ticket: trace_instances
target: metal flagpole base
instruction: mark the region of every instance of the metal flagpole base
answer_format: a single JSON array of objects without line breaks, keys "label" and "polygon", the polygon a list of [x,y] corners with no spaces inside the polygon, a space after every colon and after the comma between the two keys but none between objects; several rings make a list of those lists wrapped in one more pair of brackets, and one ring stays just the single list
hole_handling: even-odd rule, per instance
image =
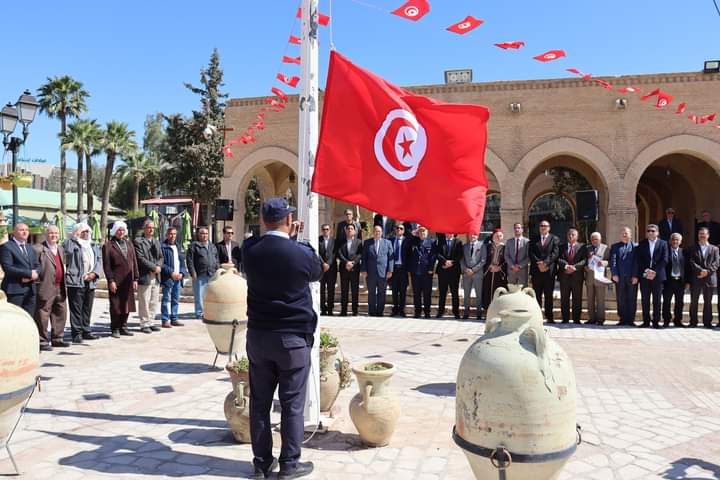
[{"label": "metal flagpole base", "polygon": [[36,389],[40,391],[40,377],[36,375],[35,383],[32,388],[28,397],[25,401],[21,409],[17,419],[5,442],[3,446],[7,452],[10,460],[12,464],[15,471],[15,475],[20,475],[21,473],[15,460],[10,449],[10,443],[13,436],[20,422],[24,415],[26,409]]}]

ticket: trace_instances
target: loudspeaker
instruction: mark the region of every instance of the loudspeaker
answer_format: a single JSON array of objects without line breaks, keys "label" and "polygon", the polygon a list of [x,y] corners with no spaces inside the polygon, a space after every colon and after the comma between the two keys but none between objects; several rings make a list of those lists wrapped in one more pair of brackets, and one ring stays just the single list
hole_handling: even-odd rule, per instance
[{"label": "loudspeaker", "polygon": [[598,219],[599,208],[598,203],[598,192],[595,190],[589,190],[585,191],[575,191],[576,209],[576,221],[597,221]]},{"label": "loudspeaker", "polygon": [[215,203],[215,221],[233,221],[234,201],[230,199],[217,199]]}]

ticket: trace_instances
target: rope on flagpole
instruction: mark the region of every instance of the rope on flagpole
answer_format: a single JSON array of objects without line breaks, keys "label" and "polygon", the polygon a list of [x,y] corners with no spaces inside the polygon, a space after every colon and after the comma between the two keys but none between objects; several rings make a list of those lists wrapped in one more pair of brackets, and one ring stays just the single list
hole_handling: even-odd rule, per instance
[{"label": "rope on flagpole", "polygon": [[332,11],[333,0],[329,0],[329,12],[328,12],[331,19],[329,26],[329,40],[330,48],[331,52],[336,50],[334,42],[333,29],[333,25],[335,21],[335,18]]},{"label": "rope on flagpole", "polygon": [[717,0],[713,0],[713,3],[718,14],[719,16],[720,14],[720,7],[718,5]]}]

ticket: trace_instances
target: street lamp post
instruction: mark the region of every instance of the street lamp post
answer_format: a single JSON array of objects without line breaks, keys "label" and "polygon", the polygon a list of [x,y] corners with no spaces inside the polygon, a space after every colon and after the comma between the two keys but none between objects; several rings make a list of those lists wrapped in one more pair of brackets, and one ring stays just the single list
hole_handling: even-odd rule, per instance
[{"label": "street lamp post", "polygon": [[[3,135],[3,144],[6,150],[10,151],[12,155],[12,175],[14,177],[17,171],[17,154],[21,145],[25,143],[29,134],[28,126],[34,119],[39,104],[29,90],[26,90],[19,98],[14,106],[9,102],[0,112],[0,131]],[[12,196],[13,226],[17,223],[18,213],[18,193],[15,181],[17,180],[13,177]],[[14,132],[18,120],[23,126],[22,138],[9,136]]]}]

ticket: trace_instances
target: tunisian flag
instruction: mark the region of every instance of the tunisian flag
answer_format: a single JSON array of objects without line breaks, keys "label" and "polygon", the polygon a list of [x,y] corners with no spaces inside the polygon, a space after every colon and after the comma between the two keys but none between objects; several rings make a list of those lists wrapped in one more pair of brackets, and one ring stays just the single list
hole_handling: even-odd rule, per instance
[{"label": "tunisian flag", "polygon": [[487,135],[488,109],[478,105],[445,103],[404,90],[357,66],[333,50],[331,55],[312,190],[323,195],[356,204],[399,220],[417,222],[437,232],[454,233],[479,233],[484,211],[487,186],[484,163]]}]

